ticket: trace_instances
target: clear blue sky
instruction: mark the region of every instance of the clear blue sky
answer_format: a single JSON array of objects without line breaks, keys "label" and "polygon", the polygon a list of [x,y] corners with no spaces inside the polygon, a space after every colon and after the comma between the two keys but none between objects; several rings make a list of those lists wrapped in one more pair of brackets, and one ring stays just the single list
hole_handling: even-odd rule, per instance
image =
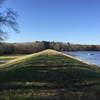
[{"label": "clear blue sky", "polygon": [[9,35],[8,42],[26,42],[38,40],[44,40],[57,41],[61,41],[65,42],[68,41],[73,43],[92,44],[100,44],[100,0],[7,0],[3,6],[5,8],[12,8],[18,12],[20,16],[19,15],[18,22],[20,27],[20,31],[22,31],[18,34],[14,34],[13,32]]}]

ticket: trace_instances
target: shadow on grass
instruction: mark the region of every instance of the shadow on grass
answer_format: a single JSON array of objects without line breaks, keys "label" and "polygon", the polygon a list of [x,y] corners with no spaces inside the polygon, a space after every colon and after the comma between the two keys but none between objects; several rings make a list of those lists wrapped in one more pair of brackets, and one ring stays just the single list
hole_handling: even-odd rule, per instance
[{"label": "shadow on grass", "polygon": [[[100,79],[100,74],[97,72],[93,70],[91,70],[87,68],[83,68],[75,66],[35,66],[31,66],[26,67],[27,65],[25,67],[17,68],[16,68],[9,70],[1,71],[0,74],[0,99],[2,100],[6,100],[10,98],[10,100],[50,100],[100,100],[97,98],[100,98],[99,93],[100,95],[100,84],[98,82]],[[2,98],[6,98],[6,99],[2,99]]]}]

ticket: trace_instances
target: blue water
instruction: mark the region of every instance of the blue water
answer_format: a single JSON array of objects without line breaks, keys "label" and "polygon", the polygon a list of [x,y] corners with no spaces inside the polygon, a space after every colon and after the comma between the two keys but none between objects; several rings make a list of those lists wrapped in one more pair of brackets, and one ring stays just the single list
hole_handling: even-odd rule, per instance
[{"label": "blue water", "polygon": [[65,54],[69,54],[76,57],[80,58],[81,60],[88,61],[90,63],[95,64],[100,66],[100,51],[80,51],[68,52],[64,51]]}]

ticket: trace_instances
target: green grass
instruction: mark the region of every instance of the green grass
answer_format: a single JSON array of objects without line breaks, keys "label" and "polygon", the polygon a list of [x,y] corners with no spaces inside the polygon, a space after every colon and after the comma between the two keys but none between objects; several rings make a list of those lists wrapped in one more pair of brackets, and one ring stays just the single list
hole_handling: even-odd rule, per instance
[{"label": "green grass", "polygon": [[50,50],[46,50],[41,52],[29,55],[19,57],[16,59],[12,60],[7,63],[0,66],[0,100],[62,100],[97,100],[100,96],[99,97],[100,89],[100,73],[99,68],[96,67],[77,60],[77,59],[71,57],[62,53],[56,51]]},{"label": "green grass", "polygon": [[3,55],[1,56],[0,57],[0,61],[5,61],[2,63],[0,63],[0,65],[8,63],[8,62],[21,57],[26,55]]}]

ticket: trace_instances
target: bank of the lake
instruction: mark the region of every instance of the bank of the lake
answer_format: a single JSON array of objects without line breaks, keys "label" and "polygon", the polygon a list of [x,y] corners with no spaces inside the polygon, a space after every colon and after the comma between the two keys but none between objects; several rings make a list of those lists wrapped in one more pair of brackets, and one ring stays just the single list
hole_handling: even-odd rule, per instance
[{"label": "bank of the lake", "polygon": [[35,53],[19,57],[4,64],[0,65],[0,100],[100,100],[96,98],[100,98],[100,73],[99,69],[95,66],[92,66],[85,63],[76,59],[77,58],[60,52],[49,49],[38,53]]}]

